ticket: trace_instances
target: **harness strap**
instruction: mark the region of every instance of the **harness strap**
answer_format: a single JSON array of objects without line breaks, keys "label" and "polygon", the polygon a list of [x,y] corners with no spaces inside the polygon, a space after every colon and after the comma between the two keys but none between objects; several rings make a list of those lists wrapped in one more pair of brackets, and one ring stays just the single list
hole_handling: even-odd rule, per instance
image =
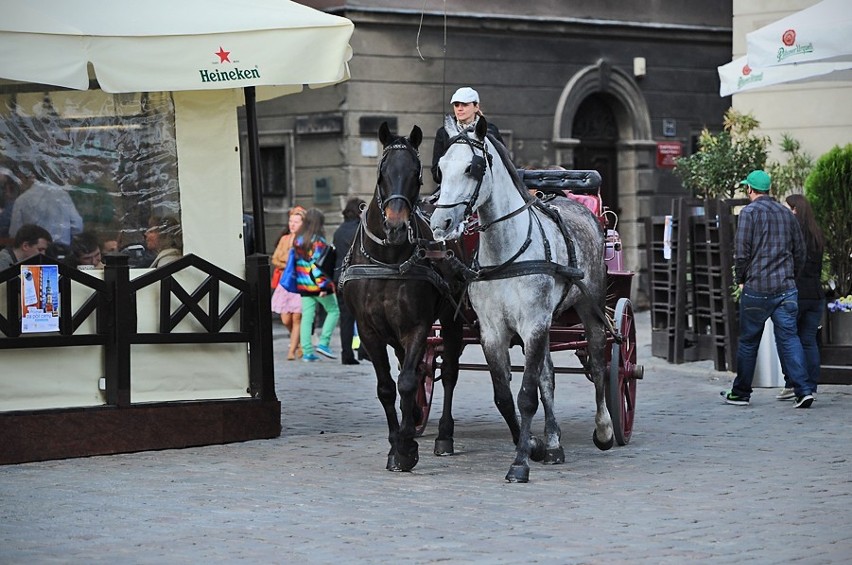
[{"label": "harness strap", "polygon": [[577,264],[576,252],[574,242],[566,225],[563,219],[555,207],[536,201],[536,209],[541,211],[551,219],[557,226],[562,234],[565,241],[569,258],[569,267],[576,268]]},{"label": "harness strap", "polygon": [[583,271],[545,260],[530,260],[501,265],[499,270],[495,269],[489,270],[481,270],[477,276],[477,280],[490,280],[510,278],[518,276],[541,274],[563,277],[575,283],[584,277]]},{"label": "harness strap", "polygon": [[480,224],[476,229],[476,231],[484,231],[493,225],[502,221],[507,220],[513,217],[530,208],[534,204],[534,200],[531,199],[526,201],[524,205],[508,214],[494,220],[485,224]]}]

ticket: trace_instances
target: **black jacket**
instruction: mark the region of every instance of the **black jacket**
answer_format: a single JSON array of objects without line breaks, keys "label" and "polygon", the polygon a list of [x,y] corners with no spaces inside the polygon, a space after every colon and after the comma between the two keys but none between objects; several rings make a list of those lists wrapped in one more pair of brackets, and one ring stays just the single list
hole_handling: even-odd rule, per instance
[{"label": "black jacket", "polygon": [[[446,130],[443,126],[436,131],[435,140],[433,148],[433,156],[431,169],[432,177],[436,184],[440,184],[441,180],[438,162],[447,150],[450,137]],[[501,144],[505,144],[497,126],[489,122],[487,128],[487,133],[491,135],[498,140]]]},{"label": "black jacket", "polygon": [[825,297],[825,293],[822,287],[821,280],[823,256],[824,249],[818,247],[815,241],[808,237],[804,226],[800,224],[805,235],[807,254],[803,268],[796,278],[796,283],[799,299],[819,300]]},{"label": "black jacket", "polygon": [[334,282],[338,283],[341,275],[343,262],[352,244],[359,225],[359,218],[345,220],[337,229],[333,235],[333,244],[336,250],[336,260],[334,272]]}]

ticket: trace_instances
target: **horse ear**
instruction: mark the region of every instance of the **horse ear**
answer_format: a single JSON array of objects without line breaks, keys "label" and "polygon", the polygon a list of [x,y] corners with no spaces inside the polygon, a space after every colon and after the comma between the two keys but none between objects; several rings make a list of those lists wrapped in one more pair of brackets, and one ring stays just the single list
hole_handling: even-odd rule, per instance
[{"label": "horse ear", "polygon": [[484,116],[481,116],[477,123],[475,130],[475,133],[480,140],[484,140],[487,132],[487,122]]},{"label": "horse ear", "polygon": [[388,124],[385,120],[380,126],[378,131],[378,135],[379,139],[383,146],[387,146],[391,136]]},{"label": "horse ear", "polygon": [[416,125],[414,125],[409,136],[409,139],[414,148],[418,148],[423,139],[422,130]]}]

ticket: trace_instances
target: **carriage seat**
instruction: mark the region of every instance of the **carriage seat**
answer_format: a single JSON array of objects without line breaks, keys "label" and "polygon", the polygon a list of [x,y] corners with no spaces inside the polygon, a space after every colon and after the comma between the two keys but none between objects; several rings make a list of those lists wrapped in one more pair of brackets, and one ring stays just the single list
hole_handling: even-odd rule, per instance
[{"label": "carriage seat", "polygon": [[564,196],[577,202],[582,204],[590,210],[596,217],[600,218],[602,213],[602,205],[600,195],[578,194],[568,190],[565,191],[563,191]]},{"label": "carriage seat", "polygon": [[554,194],[567,197],[584,205],[598,218],[602,218],[603,208],[600,196],[600,188],[602,179],[598,171],[592,170],[576,170],[554,169],[537,170],[519,169],[517,171],[519,176],[527,188],[545,194]]}]

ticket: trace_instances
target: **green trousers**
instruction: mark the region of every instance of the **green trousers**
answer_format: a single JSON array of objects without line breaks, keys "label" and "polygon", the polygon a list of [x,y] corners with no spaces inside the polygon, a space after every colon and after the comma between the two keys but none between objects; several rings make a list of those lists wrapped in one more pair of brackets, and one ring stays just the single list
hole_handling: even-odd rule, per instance
[{"label": "green trousers", "polygon": [[302,316],[300,331],[300,340],[304,355],[314,354],[314,348],[312,340],[312,331],[316,314],[317,303],[326,311],[326,317],[322,327],[319,344],[330,348],[331,337],[339,319],[339,310],[336,295],[330,294],[323,297],[317,296],[301,296]]}]

